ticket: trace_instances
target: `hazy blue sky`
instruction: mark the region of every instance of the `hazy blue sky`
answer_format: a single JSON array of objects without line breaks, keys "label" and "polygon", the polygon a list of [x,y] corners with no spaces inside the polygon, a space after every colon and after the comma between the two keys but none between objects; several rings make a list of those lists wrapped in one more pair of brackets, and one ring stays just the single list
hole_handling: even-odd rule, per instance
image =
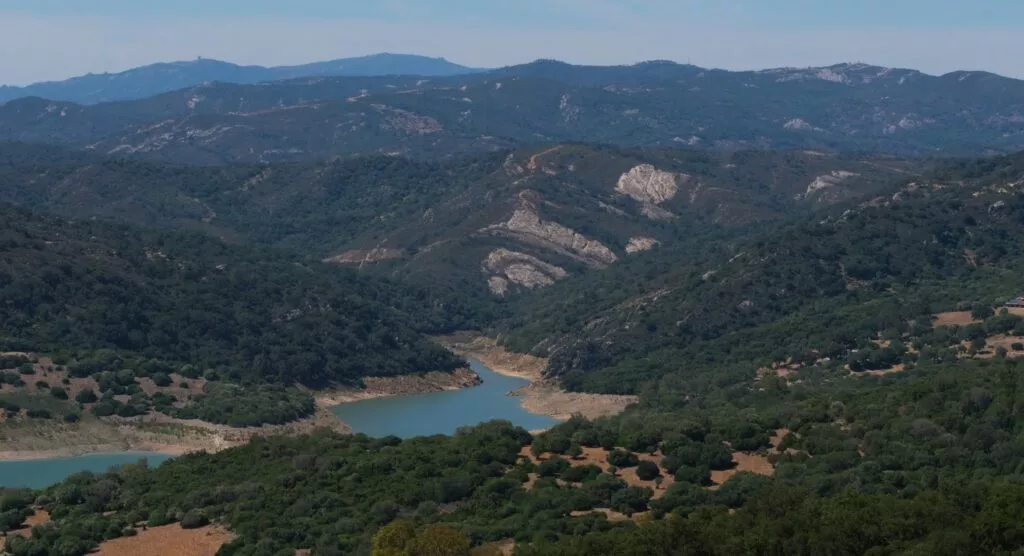
[{"label": "hazy blue sky", "polygon": [[628,63],[648,59],[668,59],[731,69],[819,65],[850,61],[916,68],[935,74],[964,68],[1024,76],[1024,0],[457,0],[0,0],[0,83],[18,84],[91,72],[116,71],[156,61],[212,57],[240,63],[291,64],[386,51],[429,54],[472,66],[497,66],[529,61],[541,57],[596,64]]}]

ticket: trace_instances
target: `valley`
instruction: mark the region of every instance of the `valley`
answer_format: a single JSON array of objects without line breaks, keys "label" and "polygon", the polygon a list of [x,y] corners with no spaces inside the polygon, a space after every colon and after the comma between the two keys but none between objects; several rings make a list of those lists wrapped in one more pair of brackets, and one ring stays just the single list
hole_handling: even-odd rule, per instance
[{"label": "valley", "polygon": [[602,67],[544,61],[481,71],[434,58],[382,55],[306,66],[254,67],[199,60],[36,86],[52,100],[0,88],[0,373],[0,551],[15,556],[149,553],[156,542],[172,553],[207,555],[441,555],[1014,554],[1024,548],[1024,374],[1024,196],[1022,81],[974,71],[941,75],[858,64],[737,72],[664,62]]}]

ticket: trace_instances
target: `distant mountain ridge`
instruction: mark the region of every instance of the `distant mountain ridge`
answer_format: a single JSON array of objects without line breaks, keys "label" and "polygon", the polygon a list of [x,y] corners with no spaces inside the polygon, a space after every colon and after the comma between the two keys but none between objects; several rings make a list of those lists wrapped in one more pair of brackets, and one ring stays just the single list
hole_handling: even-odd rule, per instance
[{"label": "distant mountain ridge", "polygon": [[374,76],[407,75],[430,77],[459,75],[480,71],[437,58],[406,54],[381,53],[367,56],[339,59],[301,65],[268,67],[251,65],[244,66],[218,60],[200,58],[196,60],[152,64],[115,73],[90,74],[61,81],[41,82],[22,87],[0,85],[0,103],[27,97],[41,97],[51,100],[90,104],[139,99],[210,82],[249,84],[306,77],[331,76]]},{"label": "distant mountain ridge", "polygon": [[976,155],[1024,150],[1024,81],[982,72],[958,72],[941,76],[861,64],[840,64],[827,67],[734,72],[666,62],[648,62],[630,66],[578,66],[543,59],[533,63],[468,74],[434,77],[417,76],[307,77],[253,84],[209,83],[135,100],[88,105],[26,97],[0,105],[0,140],[56,144],[102,153],[195,164],[260,163],[377,154],[430,158],[570,142],[598,143],[629,147],[685,147],[729,151],[752,149],[805,149],[835,152],[880,152],[916,155]]}]

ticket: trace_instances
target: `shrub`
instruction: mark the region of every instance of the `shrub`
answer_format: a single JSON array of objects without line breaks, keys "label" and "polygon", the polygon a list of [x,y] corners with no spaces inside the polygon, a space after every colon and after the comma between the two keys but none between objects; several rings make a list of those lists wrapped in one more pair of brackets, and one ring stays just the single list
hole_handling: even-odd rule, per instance
[{"label": "shrub", "polygon": [[194,529],[202,527],[210,523],[204,514],[196,510],[190,510],[181,518],[181,527],[184,529]]},{"label": "shrub", "polygon": [[568,469],[570,465],[568,461],[560,457],[555,456],[541,463],[538,468],[538,472],[541,477],[553,477],[558,476]]},{"label": "shrub", "polygon": [[617,449],[609,453],[607,457],[607,462],[611,465],[620,468],[626,468],[638,466],[639,461],[638,457],[633,453]]},{"label": "shrub", "polygon": [[93,390],[89,389],[90,390],[84,390],[80,392],[76,395],[75,400],[79,403],[84,404],[88,404],[97,402],[98,398],[96,394]]},{"label": "shrub", "polygon": [[67,400],[68,396],[67,392],[64,388],[60,387],[55,387],[50,390],[50,394],[55,398],[63,400]]}]

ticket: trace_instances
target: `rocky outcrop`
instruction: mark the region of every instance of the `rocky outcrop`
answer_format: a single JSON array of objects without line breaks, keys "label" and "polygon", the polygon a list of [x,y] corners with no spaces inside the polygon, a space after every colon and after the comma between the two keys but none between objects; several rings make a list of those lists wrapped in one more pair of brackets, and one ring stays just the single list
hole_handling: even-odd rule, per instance
[{"label": "rocky outcrop", "polygon": [[806,192],[802,195],[798,195],[798,198],[807,198],[819,191],[836,186],[850,178],[858,176],[860,174],[841,170],[836,170],[828,174],[817,177],[807,188]]},{"label": "rocky outcrop", "polygon": [[642,203],[657,205],[673,198],[677,192],[679,187],[678,178],[683,177],[690,177],[659,170],[648,164],[644,164],[635,167],[620,177],[615,189],[619,193],[626,195]]},{"label": "rocky outcrop", "polygon": [[649,164],[644,164],[635,167],[619,177],[615,190],[619,193],[625,195],[641,203],[641,214],[653,220],[670,220],[676,216],[658,205],[674,198],[679,191],[681,185],[687,184],[693,180],[692,176],[685,174],[678,174],[660,170]]},{"label": "rocky outcrop", "polygon": [[367,250],[352,250],[324,259],[323,262],[350,265],[361,265],[369,263],[373,263],[386,260],[399,259],[404,256],[404,252],[400,249],[378,248]]},{"label": "rocky outcrop", "polygon": [[660,243],[659,241],[653,238],[640,236],[631,237],[626,247],[626,252],[632,254],[647,251]]},{"label": "rocky outcrop", "polygon": [[542,220],[537,211],[536,206],[531,198],[537,194],[532,191],[522,191],[519,197],[519,203],[509,220],[484,228],[481,232],[507,237],[549,249],[578,260],[591,267],[602,268],[618,260],[617,256],[608,248],[599,242],[588,238],[560,224]]},{"label": "rocky outcrop", "polygon": [[497,249],[489,254],[488,258],[483,262],[483,271],[489,275],[488,284],[492,292],[498,295],[505,295],[510,284],[515,284],[528,288],[544,287],[553,284],[556,280],[567,277],[568,273],[560,267],[546,263],[535,257],[526,254],[504,249]]}]

